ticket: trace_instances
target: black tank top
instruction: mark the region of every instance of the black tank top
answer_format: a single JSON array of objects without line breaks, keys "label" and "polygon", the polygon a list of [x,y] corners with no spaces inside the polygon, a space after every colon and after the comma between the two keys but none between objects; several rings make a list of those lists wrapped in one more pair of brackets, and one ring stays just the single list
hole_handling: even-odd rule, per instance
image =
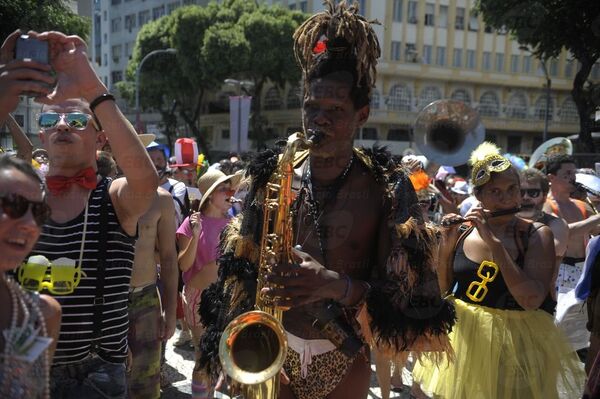
[{"label": "black tank top", "polygon": [[[480,264],[468,259],[464,252],[464,239],[461,239],[455,251],[454,264],[454,282],[456,285],[455,297],[469,303],[497,309],[512,310],[524,310],[517,302],[510,292],[499,268],[495,274],[493,267],[484,265],[481,269],[481,276],[477,274],[480,269]],[[556,304],[548,294],[539,309],[543,310],[553,315]],[[521,251],[515,261],[518,267],[523,267],[524,259],[524,255]]]}]

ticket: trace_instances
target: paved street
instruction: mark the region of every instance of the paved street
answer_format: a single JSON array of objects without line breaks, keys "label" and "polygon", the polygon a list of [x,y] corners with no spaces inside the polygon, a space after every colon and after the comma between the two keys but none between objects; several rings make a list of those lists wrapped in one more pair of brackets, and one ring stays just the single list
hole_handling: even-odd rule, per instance
[{"label": "paved street", "polygon": [[[193,351],[191,347],[188,349],[176,348],[171,344],[178,338],[179,330],[176,330],[174,337],[168,342],[166,355],[167,361],[167,373],[170,384],[163,389],[162,399],[186,399],[191,397],[191,376],[194,364],[193,359]],[[405,368],[403,370],[403,380],[405,384],[403,392],[399,393],[391,391],[390,398],[394,398],[409,399],[409,387],[412,383],[412,377],[410,371]],[[381,392],[376,379],[374,370],[375,370],[373,363],[372,365],[373,374],[372,372],[371,386],[368,399],[381,399]],[[562,391],[558,395],[562,399],[573,399],[568,397]],[[228,397],[223,395],[215,397],[227,399]]]}]

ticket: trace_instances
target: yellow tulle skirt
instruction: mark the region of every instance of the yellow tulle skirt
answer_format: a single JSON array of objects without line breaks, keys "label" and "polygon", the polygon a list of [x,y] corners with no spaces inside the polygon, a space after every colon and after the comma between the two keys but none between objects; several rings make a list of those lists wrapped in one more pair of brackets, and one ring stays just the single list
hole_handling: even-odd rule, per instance
[{"label": "yellow tulle skirt", "polygon": [[542,310],[528,311],[502,310],[469,304],[457,299],[453,299],[456,308],[457,322],[450,336],[455,357],[453,361],[444,360],[435,364],[424,358],[416,364],[413,373],[414,380],[426,394],[433,398],[472,399],[528,399],[581,398],[585,381],[583,365],[560,331],[555,327],[552,317]]}]

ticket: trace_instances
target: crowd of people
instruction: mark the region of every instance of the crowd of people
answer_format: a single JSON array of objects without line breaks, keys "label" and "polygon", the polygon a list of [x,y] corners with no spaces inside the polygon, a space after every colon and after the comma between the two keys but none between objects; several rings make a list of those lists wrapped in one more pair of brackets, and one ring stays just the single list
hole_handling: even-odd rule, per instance
[{"label": "crowd of people", "polygon": [[[541,163],[529,169],[486,141],[471,154],[468,175],[420,156],[393,157],[383,149],[354,149],[354,134],[368,119],[380,47],[370,23],[349,6],[328,1],[326,10],[309,18],[294,34],[294,53],[303,73],[304,97],[302,116],[305,131],[314,133],[312,145],[293,157],[292,196],[279,202],[290,206],[292,247],[279,249],[292,257],[270,269],[262,269],[263,235],[272,225],[262,225],[272,185],[282,182],[278,168],[283,147],[242,158],[236,153],[210,166],[191,139],[178,139],[173,150],[155,141],[155,135],[137,133],[91,66],[83,39],[58,32],[29,33],[29,37],[49,44],[50,63],[14,59],[14,46],[22,32],[11,33],[0,49],[0,124],[6,123],[18,149],[14,154],[0,154],[0,297],[6,305],[0,311],[0,396],[10,398],[160,398],[165,344],[180,326],[178,345],[193,345],[196,365],[191,378],[193,399],[212,397],[215,391],[239,393],[240,386],[224,374],[219,353],[220,336],[230,323],[262,302],[286,310],[280,320],[289,345],[279,379],[278,398],[367,398],[373,356],[384,399],[393,385],[402,390],[401,371],[410,356],[414,364],[411,396],[439,398],[511,398],[600,397],[600,280],[599,267],[600,199],[590,186],[600,179],[593,170],[581,170],[568,152],[546,155]],[[38,121],[42,148],[35,149],[11,116],[23,92],[43,104]],[[257,293],[258,279],[267,283]],[[262,355],[258,346],[252,356]]]}]

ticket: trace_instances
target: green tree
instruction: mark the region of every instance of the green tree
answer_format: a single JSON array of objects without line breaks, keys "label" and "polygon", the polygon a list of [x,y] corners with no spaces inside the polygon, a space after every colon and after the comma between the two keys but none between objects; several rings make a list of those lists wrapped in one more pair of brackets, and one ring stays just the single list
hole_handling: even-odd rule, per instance
[{"label": "green tree", "polygon": [[179,8],[172,14],[145,25],[139,32],[133,54],[127,69],[127,81],[119,83],[119,89],[126,98],[133,99],[136,68],[144,56],[155,49],[176,48],[177,55],[159,55],[148,59],[144,64],[140,76],[140,102],[142,106],[161,110],[172,107],[172,100],[177,101],[176,113],[186,124],[198,142],[201,151],[208,156],[209,148],[198,124],[202,104],[206,94],[221,87],[226,78],[250,79],[254,82],[252,128],[259,141],[263,138],[260,114],[260,98],[267,79],[283,86],[287,82],[298,82],[301,73],[294,63],[292,51],[292,33],[304,17],[300,13],[277,7],[268,7],[245,0],[226,0],[222,4],[210,3],[207,7],[191,6]]},{"label": "green tree", "polygon": [[588,81],[591,69],[600,56],[600,2],[587,0],[478,0],[474,8],[482,14],[486,25],[499,29],[506,28],[518,42],[531,48],[534,55],[543,60],[558,56],[564,48],[568,50],[581,65],[573,81],[572,96],[577,108],[580,120],[579,140],[587,152],[596,152],[591,135],[593,126],[592,115],[598,104],[593,104],[591,92],[592,86]]},{"label": "green tree", "polygon": [[38,31],[57,30],[67,34],[73,34],[78,35],[85,39],[89,38],[91,23],[89,19],[73,13],[66,0],[0,0],[0,36],[2,40],[15,30],[20,29],[24,31],[33,30]]}]

